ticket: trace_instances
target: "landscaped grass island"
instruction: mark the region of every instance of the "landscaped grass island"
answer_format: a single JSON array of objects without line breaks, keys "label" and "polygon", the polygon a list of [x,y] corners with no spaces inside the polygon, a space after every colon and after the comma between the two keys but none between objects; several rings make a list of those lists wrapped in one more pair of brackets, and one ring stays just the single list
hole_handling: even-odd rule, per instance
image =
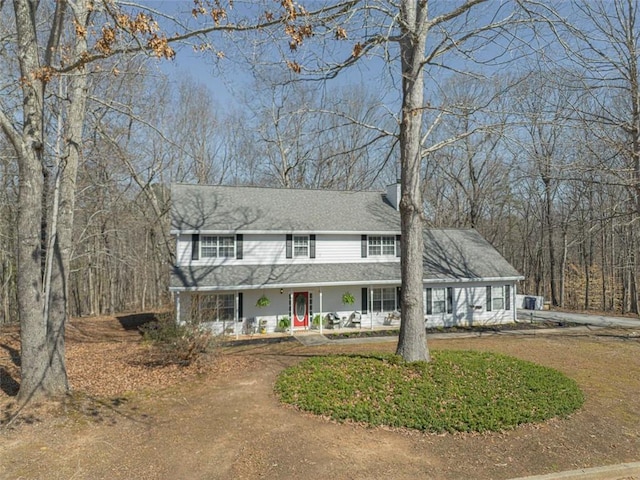
[{"label": "landscaped grass island", "polygon": [[554,417],[565,417],[580,408],[585,399],[576,382],[554,369],[501,354],[470,351],[438,350],[432,352],[432,361],[407,363],[399,356],[387,354],[320,356],[308,359],[283,371],[276,381],[275,390],[282,402],[303,410],[339,421],[362,422],[372,426],[382,425],[415,429],[431,432],[480,432],[510,429],[524,423],[541,422]]}]

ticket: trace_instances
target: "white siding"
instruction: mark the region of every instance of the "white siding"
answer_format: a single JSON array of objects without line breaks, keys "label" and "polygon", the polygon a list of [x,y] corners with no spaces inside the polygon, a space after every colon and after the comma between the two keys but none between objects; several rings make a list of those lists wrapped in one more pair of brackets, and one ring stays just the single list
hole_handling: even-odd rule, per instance
[{"label": "white siding", "polygon": [[263,265],[266,264],[281,264],[286,257],[286,240],[285,235],[273,235],[264,234],[260,235],[244,235],[244,254],[242,260],[237,260],[236,263],[241,264]]},{"label": "white siding", "polygon": [[317,248],[317,260],[323,263],[356,263],[368,260],[365,258],[361,258],[361,237],[358,235],[322,235],[317,237],[316,250]]},{"label": "white siding", "polygon": [[191,261],[191,242],[192,236],[183,234],[177,236],[176,255],[176,261],[177,265],[188,265]]},{"label": "white siding", "polygon": [[190,265],[197,266],[222,265],[262,265],[308,263],[370,263],[396,261],[400,261],[399,257],[393,256],[369,256],[365,258],[361,258],[361,235],[316,234],[316,258],[300,257],[286,258],[286,236],[282,234],[244,234],[243,239],[243,259],[227,258],[201,258],[197,260],[191,260],[192,235],[179,235],[177,239],[176,257],[177,265],[182,266]]},{"label": "white siding", "polygon": [[[426,284],[424,288],[440,288],[453,287],[453,312],[449,313],[426,315],[426,304],[425,309],[426,323],[427,327],[462,325],[468,326],[479,325],[487,325],[513,322],[515,318],[515,284],[507,282],[471,282],[467,283],[435,284]],[[503,287],[509,284],[511,292],[510,309],[497,309],[487,310],[486,286],[494,288]]]}]

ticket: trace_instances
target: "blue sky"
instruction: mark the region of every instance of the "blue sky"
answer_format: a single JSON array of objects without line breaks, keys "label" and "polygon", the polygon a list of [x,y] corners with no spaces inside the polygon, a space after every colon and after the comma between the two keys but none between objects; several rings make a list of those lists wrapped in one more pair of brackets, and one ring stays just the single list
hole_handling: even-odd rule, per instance
[{"label": "blue sky", "polygon": [[[206,85],[220,104],[236,105],[234,90],[241,90],[246,87],[256,88],[238,49],[245,47],[244,40],[223,39],[221,35],[216,35],[211,38],[215,48],[224,51],[226,57],[221,60],[216,59],[214,52],[196,53],[190,45],[176,46],[177,54],[173,61],[163,61],[158,64],[161,71],[174,78],[189,75],[198,82]],[[398,85],[381,85],[379,78],[384,68],[384,62],[378,57],[366,57],[331,81],[325,87],[318,82],[318,88],[334,89],[348,86],[356,88],[366,84],[382,92],[393,96],[387,100],[391,103],[397,103],[398,95]],[[286,59],[293,59],[301,62],[304,57],[313,57],[315,49],[336,48],[336,42],[330,42],[332,47],[312,37],[294,53],[289,52],[286,40],[271,43],[265,51],[282,67],[284,76],[288,74],[285,64]],[[194,25],[195,21],[190,13],[193,6],[192,0],[143,0],[144,5],[157,12],[154,16],[162,25],[163,21],[160,12],[169,15],[180,15],[186,25]],[[350,39],[338,46],[341,59],[348,58],[355,41]],[[244,8],[258,2],[249,2],[235,1],[233,17],[246,15]],[[279,2],[272,0],[274,12],[279,8]],[[316,2],[302,2],[310,9]],[[171,27],[166,29],[166,34],[171,35]],[[252,47],[247,44],[246,49],[250,52]],[[259,13],[247,16],[255,18]],[[258,59],[264,60],[266,56]]]},{"label": "blue sky", "polygon": [[[195,53],[191,47],[187,45],[177,48],[176,60],[160,62],[159,69],[173,78],[189,75],[196,81],[207,86],[214,96],[217,103],[231,107],[238,105],[235,99],[237,92],[245,91],[247,87],[255,90],[251,75],[247,71],[247,66],[242,62],[240,48],[251,53],[253,48],[243,40],[224,39],[220,34],[213,37],[214,48],[224,51],[226,58],[217,61],[213,52]],[[318,88],[332,89],[347,86],[358,87],[364,85],[377,91],[385,96],[385,101],[394,111],[399,105],[400,86],[398,79],[399,66],[395,64],[387,65],[381,57],[368,56],[360,59],[356,64],[323,87],[318,82]],[[289,52],[285,41],[273,42],[261,52],[267,52],[263,57],[258,57],[259,61],[271,56],[284,67],[285,59],[313,59],[313,55],[319,52],[338,52],[342,58],[346,58],[359,35],[364,35],[365,31],[359,28],[356,21],[349,40],[340,45],[333,41],[322,43],[317,37],[310,39],[293,54]],[[162,23],[161,11],[170,15],[180,14],[186,25],[193,25],[196,21],[190,14],[193,4],[192,0],[145,0],[144,4],[159,13],[155,17]],[[450,69],[432,68],[426,75],[434,74],[433,81],[427,83],[433,87],[432,95],[439,97],[438,85],[446,84],[446,79],[451,73]],[[236,1],[233,13],[234,17],[246,15],[255,18],[262,10],[252,15],[247,12],[260,2]],[[476,72],[480,70],[478,66],[469,67],[460,56],[452,59],[448,54],[449,66]],[[503,2],[489,2],[488,6],[473,12],[490,15],[500,6],[508,10]],[[458,0],[433,2],[432,13],[437,8],[448,10],[461,2]],[[481,23],[487,20],[479,17],[460,19],[462,25],[477,21]],[[485,73],[495,72],[495,67],[484,67]],[[316,2],[301,2],[311,9]],[[279,9],[279,2],[272,0],[274,10]],[[490,56],[496,47],[485,49]],[[395,48],[393,44],[390,48],[392,57]],[[171,35],[172,31],[167,28],[167,34]],[[508,68],[513,71],[513,65]],[[493,5],[497,8],[488,8]]]}]

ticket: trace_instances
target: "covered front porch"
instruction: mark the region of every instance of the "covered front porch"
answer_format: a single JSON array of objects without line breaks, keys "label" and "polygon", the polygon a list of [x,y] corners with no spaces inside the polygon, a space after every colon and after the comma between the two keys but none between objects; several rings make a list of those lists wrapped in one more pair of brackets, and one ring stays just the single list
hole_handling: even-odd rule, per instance
[{"label": "covered front porch", "polygon": [[284,333],[290,335],[302,331],[342,330],[347,328],[372,329],[378,327],[399,326],[399,294],[397,285],[388,285],[305,287],[271,288],[236,291],[221,290],[176,292],[175,299],[178,322],[204,324],[217,334],[240,336],[273,333]]}]

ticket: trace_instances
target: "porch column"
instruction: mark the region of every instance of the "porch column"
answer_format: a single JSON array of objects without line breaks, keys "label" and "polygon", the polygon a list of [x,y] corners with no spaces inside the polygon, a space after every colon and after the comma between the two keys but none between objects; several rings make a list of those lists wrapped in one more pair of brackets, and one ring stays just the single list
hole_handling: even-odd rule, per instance
[{"label": "porch column", "polygon": [[323,296],[322,291],[323,290],[319,289],[319,314],[320,316],[319,329],[321,336],[323,333]]},{"label": "porch column", "polygon": [[374,327],[373,324],[373,313],[374,315],[373,308],[373,289],[370,285],[368,288],[370,293],[369,298],[369,306],[370,322],[371,326],[370,328],[372,331]]},{"label": "porch column", "polygon": [[510,299],[512,308],[512,313],[513,321],[517,323],[517,307],[516,303],[517,291],[517,283],[518,282],[514,281],[512,290],[513,292],[511,296],[513,297]]},{"label": "porch column", "polygon": [[176,318],[176,324],[180,324],[181,323],[180,316],[180,293],[179,291],[175,293],[175,298]]},{"label": "porch column", "polygon": [[234,330],[236,341],[239,337],[238,324],[239,316],[238,318],[239,304],[239,296],[237,290],[234,294]]},{"label": "porch column", "polygon": [[294,320],[295,316],[294,305],[294,294],[293,290],[290,290],[289,299],[291,315],[290,322],[290,335],[293,336],[294,328]]}]

